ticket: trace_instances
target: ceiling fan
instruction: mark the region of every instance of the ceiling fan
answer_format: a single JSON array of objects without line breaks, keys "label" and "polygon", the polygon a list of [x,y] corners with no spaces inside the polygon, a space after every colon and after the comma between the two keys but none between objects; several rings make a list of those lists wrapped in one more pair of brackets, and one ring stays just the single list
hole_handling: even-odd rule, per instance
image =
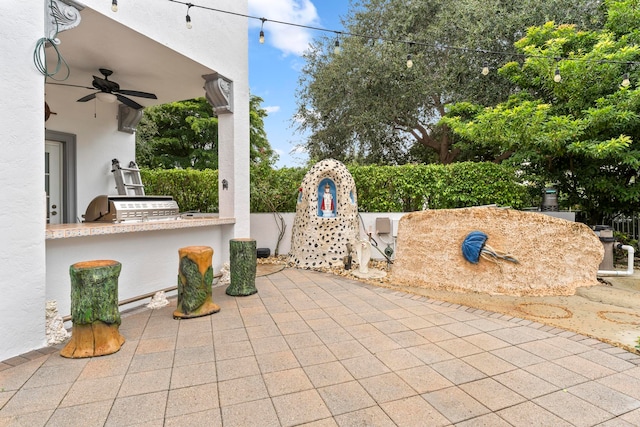
[{"label": "ceiling fan", "polygon": [[120,85],[114,81],[108,79],[113,73],[113,71],[105,68],[100,68],[99,71],[104,77],[93,76],[92,84],[93,88],[89,87],[56,83],[49,83],[60,85],[86,88],[89,89],[98,89],[98,91],[78,99],[77,102],[86,102],[96,98],[108,102],[113,102],[117,99],[124,104],[134,109],[141,109],[145,107],[124,95],[153,99],[158,99],[155,94],[145,92],[130,90],[120,89]]}]

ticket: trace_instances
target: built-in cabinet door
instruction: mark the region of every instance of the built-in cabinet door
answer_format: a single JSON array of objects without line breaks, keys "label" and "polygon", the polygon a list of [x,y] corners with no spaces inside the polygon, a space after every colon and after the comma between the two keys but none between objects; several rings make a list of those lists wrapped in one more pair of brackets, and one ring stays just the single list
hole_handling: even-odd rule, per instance
[{"label": "built-in cabinet door", "polygon": [[63,159],[62,151],[63,147],[61,142],[47,140],[45,143],[45,186],[47,205],[47,224],[59,224],[63,222],[63,196],[62,173],[63,167],[62,163]]}]

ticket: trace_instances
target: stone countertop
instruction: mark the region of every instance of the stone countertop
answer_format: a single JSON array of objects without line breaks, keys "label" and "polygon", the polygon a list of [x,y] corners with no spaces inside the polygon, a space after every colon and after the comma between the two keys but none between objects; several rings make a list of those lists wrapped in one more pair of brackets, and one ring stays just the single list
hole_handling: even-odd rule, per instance
[{"label": "stone countertop", "polygon": [[47,240],[91,236],[147,231],[168,230],[187,228],[212,226],[234,224],[236,219],[232,217],[222,218],[217,217],[204,217],[182,218],[167,220],[155,220],[140,222],[104,223],[97,222],[85,223],[77,223],[53,225],[47,225],[45,235]]}]

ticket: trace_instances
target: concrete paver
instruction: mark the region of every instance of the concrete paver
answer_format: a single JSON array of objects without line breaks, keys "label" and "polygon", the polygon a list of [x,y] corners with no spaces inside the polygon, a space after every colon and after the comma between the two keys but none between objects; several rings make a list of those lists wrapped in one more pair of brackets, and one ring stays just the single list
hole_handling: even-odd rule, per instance
[{"label": "concrete paver", "polygon": [[221,312],[197,319],[173,320],[174,302],[158,310],[138,309],[123,314],[121,332],[127,340],[118,353],[93,359],[69,360],[58,355],[59,348],[48,348],[0,362],[0,426],[173,426],[196,425],[219,426],[319,426],[527,426],[534,425],[573,426],[623,426],[640,424],[640,356],[574,332],[525,319],[374,286],[339,276],[304,270],[287,269],[256,279],[257,294],[246,297],[229,297],[222,287],[214,287],[213,300],[222,307]]}]

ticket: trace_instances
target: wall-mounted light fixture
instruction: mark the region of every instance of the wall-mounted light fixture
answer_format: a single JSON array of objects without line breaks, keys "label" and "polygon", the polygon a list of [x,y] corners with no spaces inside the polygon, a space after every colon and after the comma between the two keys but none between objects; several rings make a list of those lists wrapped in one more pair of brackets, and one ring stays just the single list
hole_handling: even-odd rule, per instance
[{"label": "wall-mounted light fixture", "polygon": [[225,179],[223,179],[222,182],[222,189],[224,190],[228,190],[228,181]]},{"label": "wall-mounted light fixture", "polygon": [[120,103],[118,111],[118,131],[133,134],[136,130],[138,124],[143,116],[143,109],[134,109],[130,107]]}]

